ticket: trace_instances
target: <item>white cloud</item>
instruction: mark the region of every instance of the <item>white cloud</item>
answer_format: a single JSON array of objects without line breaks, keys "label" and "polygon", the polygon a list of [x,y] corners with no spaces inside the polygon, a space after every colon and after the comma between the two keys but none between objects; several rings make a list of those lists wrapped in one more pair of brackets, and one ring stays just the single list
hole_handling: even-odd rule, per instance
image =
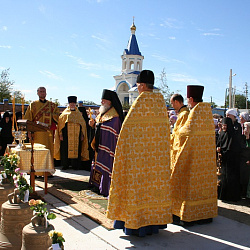
[{"label": "white cloud", "polygon": [[91,3],[93,2],[96,3],[94,2],[99,3],[104,2],[106,0],[86,0]]},{"label": "white cloud", "polygon": [[98,40],[106,43],[108,41],[106,39],[99,37],[95,35],[90,36],[94,39],[97,39]]},{"label": "white cloud", "polygon": [[40,73],[48,77],[49,78],[57,80],[62,80],[62,77],[55,75],[55,74],[48,71],[39,71]]},{"label": "white cloud", "polygon": [[204,33],[201,34],[204,36],[222,36],[224,35],[219,32],[221,29],[217,28],[212,28],[214,29],[210,29],[208,32],[204,32],[204,30],[199,30]]},{"label": "white cloud", "polygon": [[67,56],[75,61],[76,61],[80,68],[87,70],[97,70],[114,71],[119,71],[120,73],[120,68],[118,66],[105,63],[101,64],[102,63],[95,64],[97,63],[87,62],[85,61],[81,58],[76,57],[66,52],[66,56]]},{"label": "white cloud", "polygon": [[81,68],[89,70],[92,69],[96,68],[96,69],[100,67],[100,65],[92,63],[88,62],[90,63],[85,62],[80,58],[76,58],[77,63],[79,64]]},{"label": "white cloud", "polygon": [[162,20],[164,21],[159,25],[166,28],[178,29],[182,28],[182,27],[181,23],[177,20],[172,18],[167,18],[166,20]]},{"label": "white cloud", "polygon": [[8,27],[7,29],[7,26],[3,26],[2,29],[3,31],[7,31]]},{"label": "white cloud", "polygon": [[90,75],[91,77],[100,79],[102,77],[98,75],[97,74],[91,73]]},{"label": "white cloud", "polygon": [[176,38],[177,37],[172,37],[174,36],[168,38],[171,40],[175,40]]},{"label": "white cloud", "polygon": [[181,74],[177,73],[173,73],[171,74],[167,74],[167,76],[170,80],[171,78],[171,81],[178,82],[182,82],[196,84],[201,84],[198,80],[193,78],[188,75]]},{"label": "white cloud", "polygon": [[180,60],[171,58],[168,58],[160,55],[154,54],[151,56],[153,57],[160,61],[170,63],[171,62],[175,62],[184,64],[184,62]]},{"label": "white cloud", "polygon": [[9,45],[0,45],[0,48],[11,49],[11,46]]},{"label": "white cloud", "polygon": [[204,33],[201,35],[206,36],[221,36],[223,35],[218,33],[206,32],[208,33]]},{"label": "white cloud", "polygon": [[170,62],[171,61],[167,58],[166,57],[154,54],[151,56],[159,60],[160,61],[166,62]]}]

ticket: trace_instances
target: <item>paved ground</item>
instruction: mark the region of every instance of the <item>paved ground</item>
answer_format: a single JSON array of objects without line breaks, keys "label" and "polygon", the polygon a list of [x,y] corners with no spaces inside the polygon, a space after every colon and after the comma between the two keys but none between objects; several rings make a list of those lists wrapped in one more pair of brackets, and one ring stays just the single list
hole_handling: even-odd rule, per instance
[{"label": "paved ground", "polygon": [[[64,245],[66,250],[99,249],[187,249],[227,249],[250,249],[250,226],[246,224],[221,216],[216,217],[212,224],[202,225],[196,225],[192,227],[185,228],[171,224],[169,224],[167,229],[161,230],[159,234],[141,238],[133,236],[127,236],[123,234],[122,230],[108,230],[93,221],[70,207],[48,193],[44,198],[48,204],[48,208],[54,212],[57,216],[56,220],[51,221],[57,231],[61,231],[64,235],[66,241]],[[243,221],[245,215],[246,221],[250,216],[249,208],[245,205],[224,204],[220,202],[219,206],[223,210],[220,212],[230,211],[237,214]],[[64,172],[57,170],[55,175],[64,176],[68,178],[78,175],[87,176],[90,172],[82,171],[70,171]],[[43,190],[37,188],[37,191],[43,195]],[[230,217],[230,212],[228,216]]]}]

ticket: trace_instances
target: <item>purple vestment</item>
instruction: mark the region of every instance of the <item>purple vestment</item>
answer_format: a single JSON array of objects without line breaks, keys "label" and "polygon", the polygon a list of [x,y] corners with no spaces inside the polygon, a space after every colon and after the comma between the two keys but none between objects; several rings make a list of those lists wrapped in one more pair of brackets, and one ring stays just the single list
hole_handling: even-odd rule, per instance
[{"label": "purple vestment", "polygon": [[113,117],[111,120],[103,122],[101,125],[100,130],[100,136],[98,149],[98,153],[97,157],[96,162],[93,162],[91,171],[90,182],[92,184],[97,185],[96,183],[91,181],[93,170],[94,165],[95,165],[95,169],[101,172],[102,174],[100,185],[98,186],[101,194],[108,197],[109,193],[110,186],[113,164],[114,158],[116,145],[121,127],[121,122],[119,117]]}]

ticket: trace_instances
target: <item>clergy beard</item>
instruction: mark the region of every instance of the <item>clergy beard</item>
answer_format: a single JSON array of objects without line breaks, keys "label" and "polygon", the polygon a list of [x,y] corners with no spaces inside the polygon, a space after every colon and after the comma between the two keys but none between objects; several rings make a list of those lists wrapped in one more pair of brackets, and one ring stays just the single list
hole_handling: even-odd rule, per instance
[{"label": "clergy beard", "polygon": [[101,115],[107,112],[111,107],[110,105],[104,104],[100,106],[99,111]]}]

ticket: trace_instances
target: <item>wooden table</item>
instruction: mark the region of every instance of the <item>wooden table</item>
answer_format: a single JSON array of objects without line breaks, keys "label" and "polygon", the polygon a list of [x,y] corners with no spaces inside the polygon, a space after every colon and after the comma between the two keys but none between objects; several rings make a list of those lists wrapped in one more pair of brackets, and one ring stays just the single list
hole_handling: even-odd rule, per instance
[{"label": "wooden table", "polygon": [[[47,149],[40,144],[35,144],[34,147],[34,168],[35,172],[43,172],[44,174],[44,180],[45,184],[44,191],[46,195],[47,193],[47,174],[49,171],[52,175],[53,174],[55,173],[54,164],[49,149]],[[9,152],[15,153],[20,156],[20,162],[18,166],[20,168],[20,172],[29,173],[30,173],[31,163],[31,148],[30,144],[25,144],[26,148],[25,150],[12,147],[9,148]],[[35,191],[35,187],[33,187],[33,191]]]}]

